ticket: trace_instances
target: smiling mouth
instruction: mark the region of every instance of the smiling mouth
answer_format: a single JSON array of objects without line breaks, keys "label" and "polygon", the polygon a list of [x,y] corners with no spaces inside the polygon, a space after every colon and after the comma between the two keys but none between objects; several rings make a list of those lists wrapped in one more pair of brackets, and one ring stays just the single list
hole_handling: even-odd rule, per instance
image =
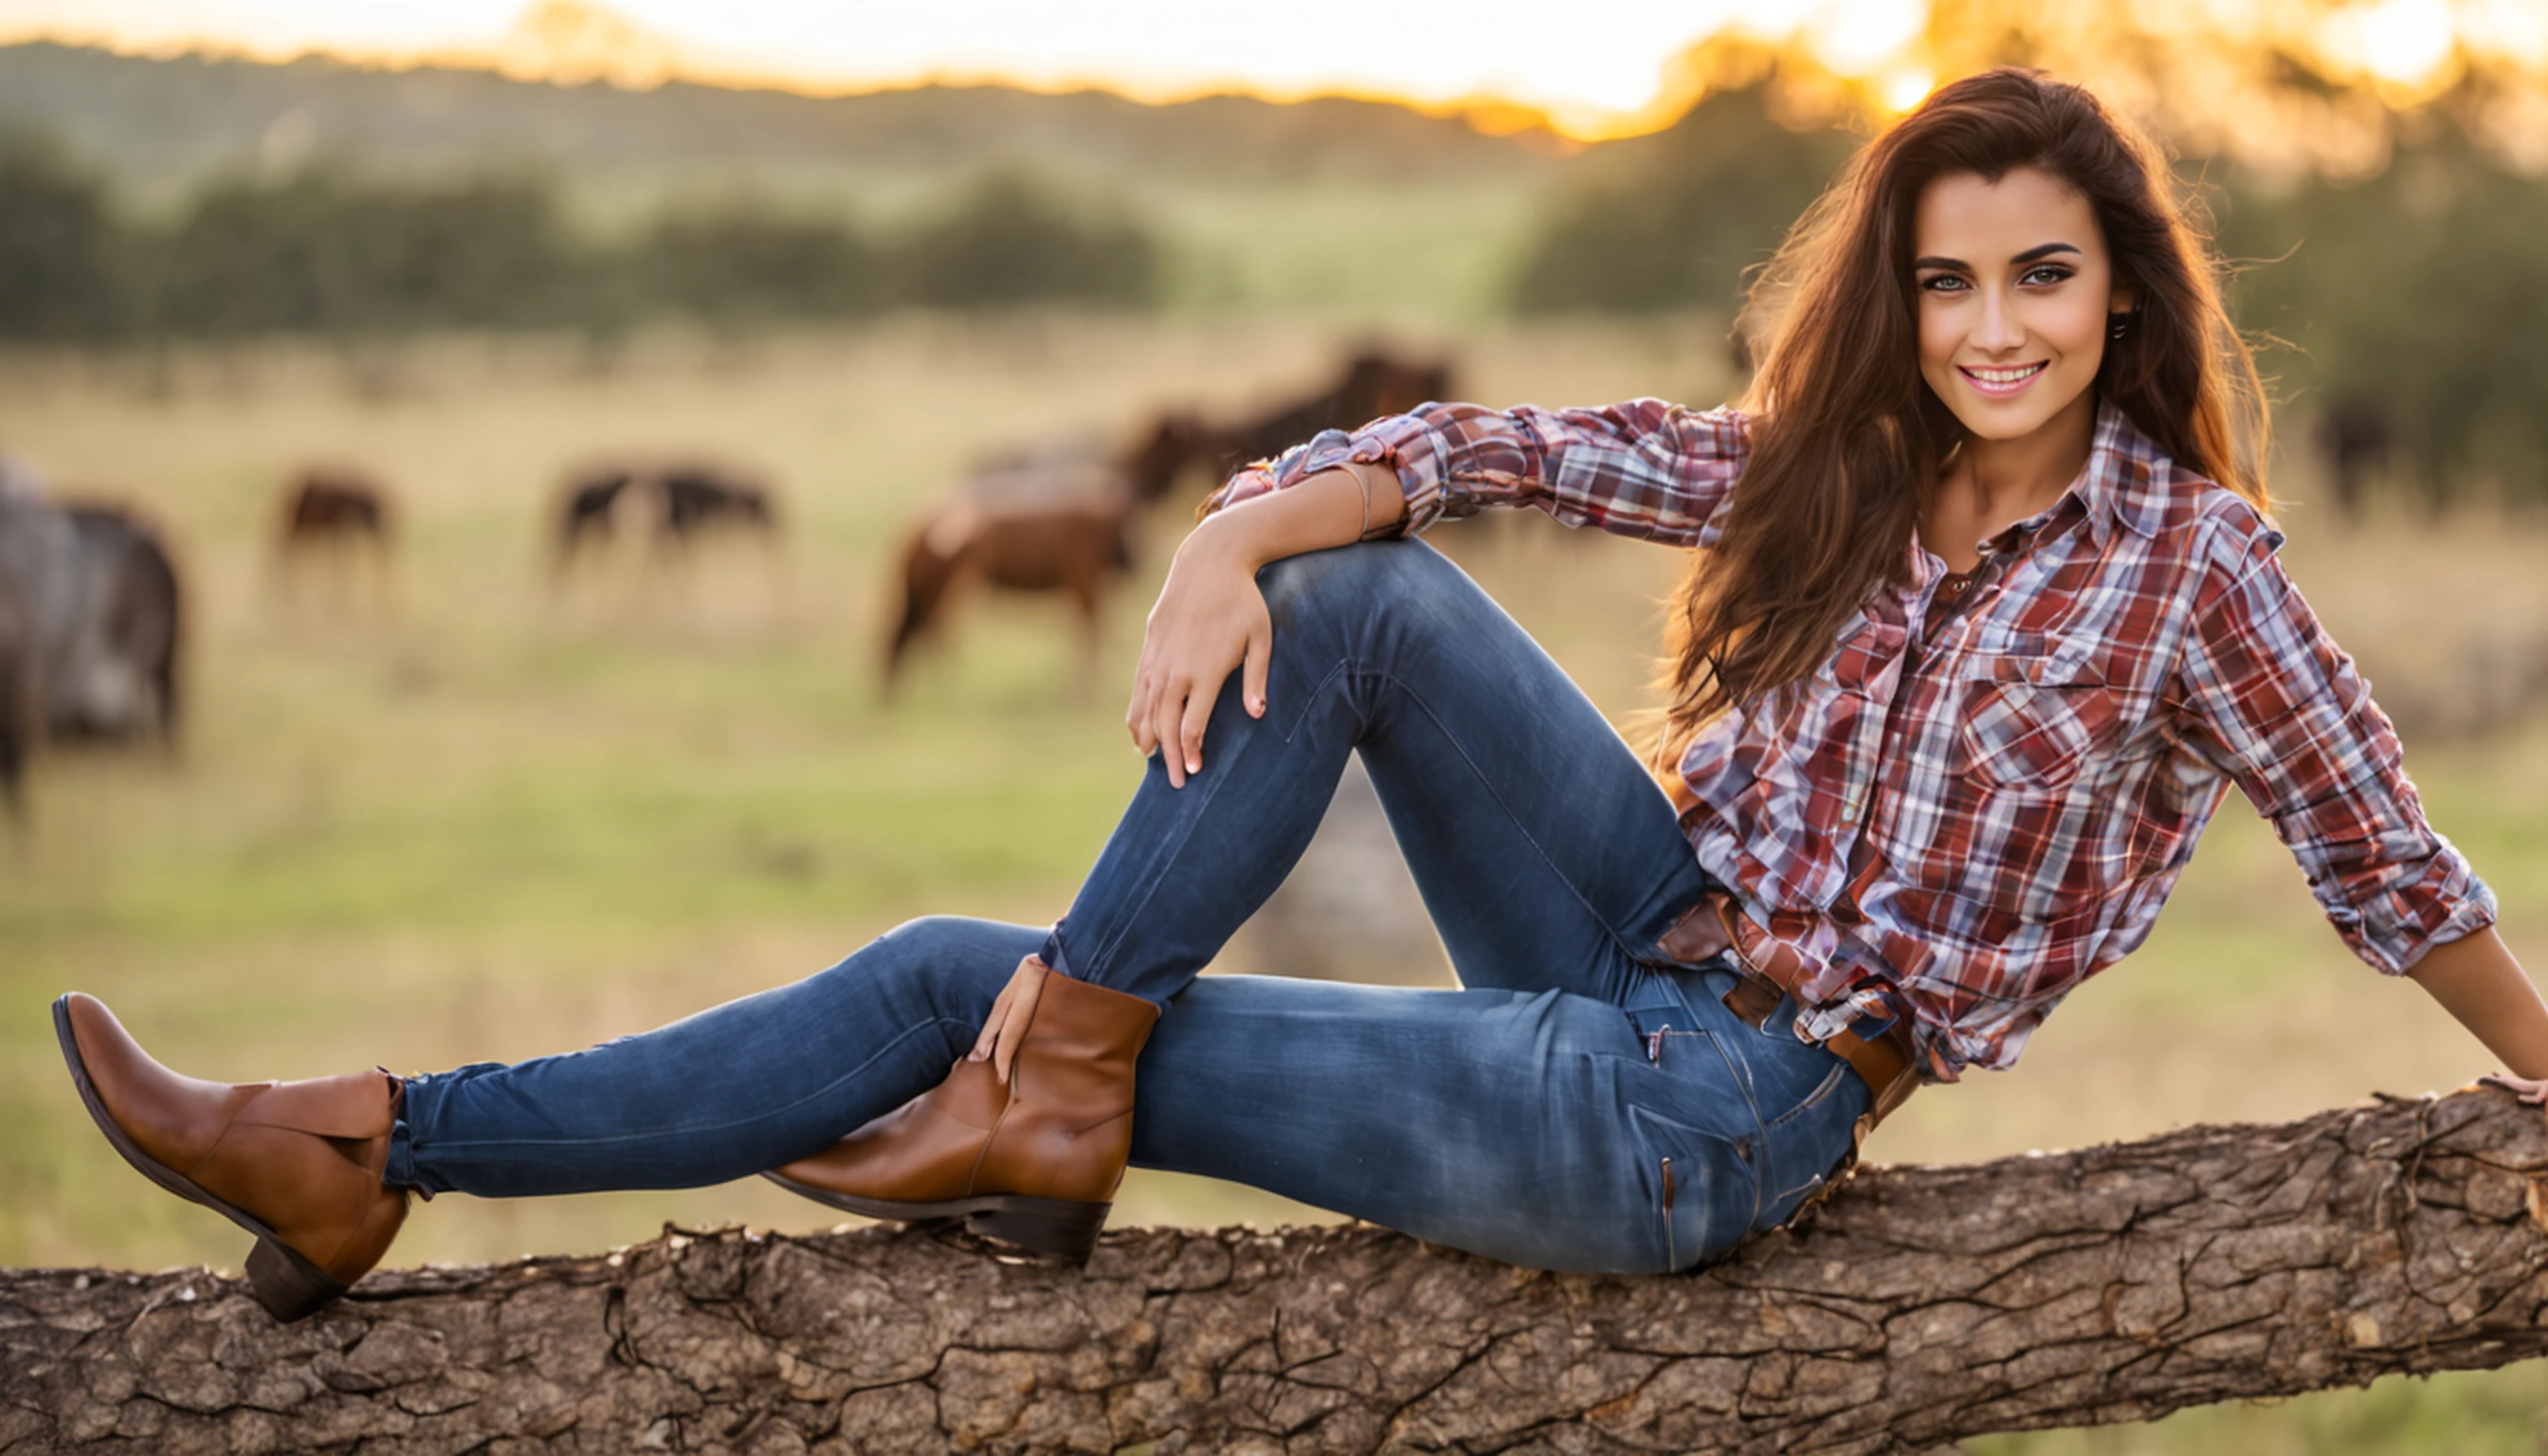
[{"label": "smiling mouth", "polygon": [[1983,395],[1995,397],[2007,397],[2019,393],[2038,375],[2048,367],[2048,361],[2025,366],[2005,368],[1977,368],[1958,366],[1958,371]]}]

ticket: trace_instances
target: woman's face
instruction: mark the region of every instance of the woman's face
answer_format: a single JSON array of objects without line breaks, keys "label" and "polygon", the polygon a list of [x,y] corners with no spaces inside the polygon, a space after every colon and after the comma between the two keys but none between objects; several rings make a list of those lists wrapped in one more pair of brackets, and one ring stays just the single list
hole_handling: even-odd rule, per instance
[{"label": "woman's face", "polygon": [[1916,206],[1913,242],[1921,371],[1926,382],[1972,435],[1987,440],[2017,440],[2033,435],[2075,406],[2084,410],[2108,339],[2109,316],[2131,309],[2131,290],[2116,288],[2101,229],[2087,201],[2049,172],[2020,167],[1992,183],[1973,173],[1952,173],[1928,183]]}]

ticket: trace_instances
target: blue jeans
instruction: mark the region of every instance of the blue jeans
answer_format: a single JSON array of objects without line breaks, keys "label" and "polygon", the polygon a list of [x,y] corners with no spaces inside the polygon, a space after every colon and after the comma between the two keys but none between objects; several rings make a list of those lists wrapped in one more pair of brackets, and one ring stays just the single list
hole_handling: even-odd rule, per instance
[{"label": "blue jeans", "polygon": [[[1058,931],[940,917],[906,923],[822,973],[580,1052],[410,1078],[388,1176],[423,1190],[506,1196],[717,1184],[805,1156],[936,1084],[966,1047],[1021,956],[1041,951],[1058,970],[1162,1002],[1166,1010],[1138,1065],[1135,1163],[1232,1180],[1502,1260],[1560,1271],[1648,1272],[1697,1265],[1784,1219],[1843,1161],[1869,1093],[1841,1057],[1793,1038],[1787,1004],[1755,1029],[1725,1008],[1726,966],[1672,962],[1655,944],[1714,883],[1696,864],[1669,801],[1603,718],[1531,639],[1456,567],[1421,542],[1384,542],[1292,557],[1259,576],[1275,623],[1266,715],[1250,719],[1228,683],[1205,732],[1203,772],[1173,789],[1157,757]],[[1464,989],[1421,990],[1196,973],[1277,886],[1306,847],[1350,753],[1360,754]]]}]

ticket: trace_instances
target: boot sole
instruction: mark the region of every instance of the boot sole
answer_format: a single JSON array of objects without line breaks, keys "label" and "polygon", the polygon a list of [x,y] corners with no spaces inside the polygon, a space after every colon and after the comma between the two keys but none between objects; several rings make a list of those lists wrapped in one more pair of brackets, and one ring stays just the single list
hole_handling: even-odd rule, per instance
[{"label": "boot sole", "polygon": [[762,1175],[789,1191],[832,1208],[870,1218],[905,1222],[961,1218],[972,1231],[1038,1252],[1066,1257],[1083,1266],[1092,1254],[1111,1208],[1111,1202],[1092,1203],[1011,1194],[982,1195],[940,1202],[899,1202],[869,1199],[792,1180],[774,1170]]},{"label": "boot sole", "polygon": [[268,1225],[215,1195],[143,1152],[106,1111],[80,1055],[69,1017],[68,996],[62,996],[51,1005],[57,1039],[82,1103],[107,1140],[129,1164],[166,1192],[219,1213],[257,1237],[244,1269],[253,1297],[274,1318],[281,1322],[297,1321],[343,1295],[349,1288],[282,1241]]}]

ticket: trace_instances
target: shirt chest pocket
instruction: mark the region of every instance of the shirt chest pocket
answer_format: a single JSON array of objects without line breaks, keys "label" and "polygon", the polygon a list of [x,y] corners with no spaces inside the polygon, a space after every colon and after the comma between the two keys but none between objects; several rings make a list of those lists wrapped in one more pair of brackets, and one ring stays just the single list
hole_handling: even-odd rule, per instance
[{"label": "shirt chest pocket", "polygon": [[2100,677],[2093,666],[2053,656],[1987,657],[1974,662],[1972,676],[1958,683],[1958,719],[1953,769],[1977,786],[1994,791],[2049,793],[2067,789],[2084,769],[2112,751],[2124,734],[2124,696]]}]

